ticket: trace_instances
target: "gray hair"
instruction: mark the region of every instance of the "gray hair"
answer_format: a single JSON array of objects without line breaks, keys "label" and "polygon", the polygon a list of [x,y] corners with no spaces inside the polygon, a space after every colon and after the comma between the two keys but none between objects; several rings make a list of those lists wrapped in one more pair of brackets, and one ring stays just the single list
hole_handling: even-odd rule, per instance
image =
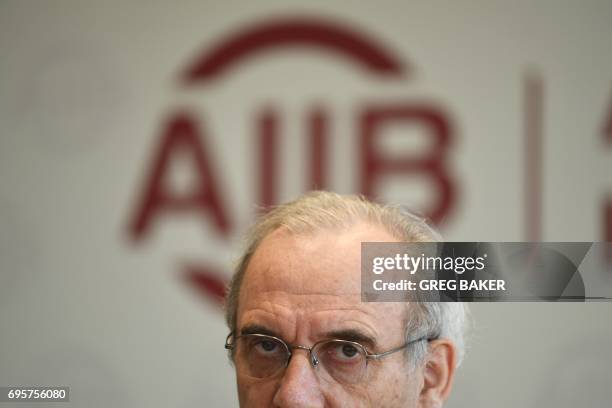
[{"label": "gray hair", "polygon": [[[282,227],[295,234],[305,233],[319,229],[328,229],[348,227],[360,220],[383,226],[391,235],[404,242],[436,242],[441,240],[439,235],[421,218],[396,206],[382,205],[369,201],[362,196],[350,195],[341,195],[331,192],[315,191],[306,194],[296,200],[277,206],[261,217],[247,235],[247,249],[239,260],[232,278],[228,286],[226,301],[226,321],[231,331],[236,331],[238,302],[241,286],[249,261],[264,238],[272,232]],[[459,365],[464,357],[467,307],[463,303],[449,302],[411,302],[406,328],[406,341],[414,340],[417,332],[418,337],[425,336],[429,338],[447,338],[455,344],[457,351],[457,361]],[[426,356],[428,349],[427,342],[416,342],[411,348],[412,362],[416,364]]]}]

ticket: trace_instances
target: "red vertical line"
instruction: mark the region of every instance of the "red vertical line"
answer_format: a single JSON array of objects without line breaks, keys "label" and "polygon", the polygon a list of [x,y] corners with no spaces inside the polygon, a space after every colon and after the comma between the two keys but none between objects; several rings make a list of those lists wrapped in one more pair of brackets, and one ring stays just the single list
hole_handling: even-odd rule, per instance
[{"label": "red vertical line", "polygon": [[539,75],[532,73],[527,73],[524,82],[524,114],[525,118],[524,137],[524,143],[526,163],[525,168],[525,225],[527,241],[536,242],[540,241],[542,237],[542,189],[543,183],[542,176],[543,156],[542,152],[543,138],[543,82]]},{"label": "red vertical line", "polygon": [[[604,252],[604,264],[608,265],[612,264],[612,244],[609,243],[612,242],[612,196],[608,194],[603,203],[603,216],[604,220],[603,231],[603,241],[606,241]],[[611,103],[608,115],[610,115],[605,119],[602,131],[602,135],[605,146],[609,148],[612,144],[612,105]]]},{"label": "red vertical line", "polygon": [[[604,203],[603,209],[604,215],[604,241],[608,242],[612,242],[612,200],[608,199]],[[612,260],[612,251],[606,250],[607,254],[607,259]]]},{"label": "red vertical line", "polygon": [[310,137],[311,145],[311,173],[310,188],[320,190],[325,189],[326,185],[327,163],[327,151],[328,125],[328,119],[321,108],[316,108],[311,114],[309,118]]},{"label": "red vertical line", "polygon": [[264,209],[267,209],[276,203],[276,189],[277,159],[277,142],[278,116],[271,110],[265,110],[259,118],[258,125],[259,125],[260,181],[260,196],[259,200]]}]

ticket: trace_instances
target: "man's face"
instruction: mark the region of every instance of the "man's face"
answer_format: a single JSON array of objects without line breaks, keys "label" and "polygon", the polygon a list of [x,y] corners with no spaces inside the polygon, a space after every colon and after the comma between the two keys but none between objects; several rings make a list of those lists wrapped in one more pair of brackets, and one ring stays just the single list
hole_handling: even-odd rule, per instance
[{"label": "man's face", "polygon": [[[343,231],[323,231],[301,235],[293,235],[281,228],[265,238],[251,259],[241,288],[237,318],[237,334],[256,326],[263,328],[289,344],[310,347],[318,341],[330,338],[333,332],[355,332],[371,339],[371,344],[364,344],[370,353],[379,353],[403,345],[405,341],[404,332],[406,313],[405,305],[394,303],[362,303],[360,295],[360,245],[362,241],[397,241],[381,228],[367,224],[360,224]],[[404,352],[395,353],[378,360],[369,360],[363,381],[352,384],[341,383],[317,373],[322,368],[311,366],[308,351],[296,349],[286,369],[274,377],[262,379],[249,377],[237,370],[237,377],[240,405],[244,407],[361,407],[417,407],[425,378],[421,369],[410,371]]]}]

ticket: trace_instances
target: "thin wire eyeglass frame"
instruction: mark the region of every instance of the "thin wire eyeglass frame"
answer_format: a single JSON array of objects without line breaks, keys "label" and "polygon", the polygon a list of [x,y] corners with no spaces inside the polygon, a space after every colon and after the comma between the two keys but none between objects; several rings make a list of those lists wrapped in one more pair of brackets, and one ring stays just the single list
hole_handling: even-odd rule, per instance
[{"label": "thin wire eyeglass frame", "polygon": [[[381,353],[370,353],[366,347],[359,343],[354,341],[338,339],[326,339],[316,342],[310,347],[299,345],[293,345],[289,344],[277,337],[265,334],[250,333],[234,337],[234,333],[230,332],[226,338],[224,349],[234,352],[235,344],[238,339],[246,337],[254,337],[262,339],[269,339],[283,345],[287,355],[284,366],[279,366],[278,370],[274,373],[260,378],[267,378],[272,377],[282,370],[287,367],[293,355],[293,350],[306,350],[309,354],[309,359],[313,368],[316,368],[320,362],[317,356],[313,351],[319,346],[326,344],[336,343],[340,344],[351,345],[357,348],[361,354],[365,357],[365,369],[367,367],[369,360],[377,360],[402,350],[415,343],[425,340],[429,342],[436,339],[425,336],[407,342],[403,345]],[[233,341],[229,342],[232,337]]]}]

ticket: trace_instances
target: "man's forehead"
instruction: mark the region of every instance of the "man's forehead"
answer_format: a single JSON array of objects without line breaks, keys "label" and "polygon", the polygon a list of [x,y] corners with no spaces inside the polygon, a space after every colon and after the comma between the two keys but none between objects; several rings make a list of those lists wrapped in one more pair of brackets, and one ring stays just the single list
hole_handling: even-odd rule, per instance
[{"label": "man's forehead", "polygon": [[381,227],[364,224],[341,230],[325,230],[304,234],[294,234],[282,229],[273,232],[264,239],[253,256],[246,272],[240,293],[239,306],[241,310],[257,308],[266,303],[266,308],[274,307],[281,308],[294,307],[306,311],[319,311],[326,310],[346,313],[354,311],[361,315],[367,314],[374,318],[386,306],[361,302],[361,281],[360,260],[361,242],[370,241],[391,241],[395,239]]},{"label": "man's forehead", "polygon": [[263,240],[250,261],[243,284],[252,282],[269,290],[288,290],[297,294],[322,294],[360,296],[361,256],[361,242],[374,241],[390,241],[395,239],[381,227],[363,223],[342,230],[327,229],[305,233],[296,234],[282,228],[272,232]]}]

